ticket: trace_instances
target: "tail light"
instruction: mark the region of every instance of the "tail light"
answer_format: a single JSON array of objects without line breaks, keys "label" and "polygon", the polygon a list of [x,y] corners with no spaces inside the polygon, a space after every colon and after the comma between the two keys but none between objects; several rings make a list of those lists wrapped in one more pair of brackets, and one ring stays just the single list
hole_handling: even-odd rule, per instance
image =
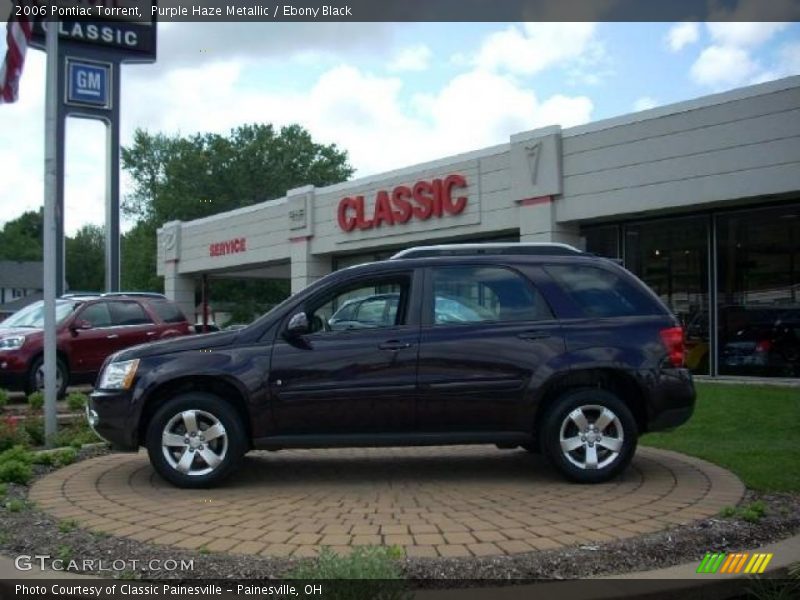
[{"label": "tail light", "polygon": [[660,336],[666,348],[669,362],[672,367],[683,367],[685,358],[684,335],[683,327],[678,326],[660,330]]},{"label": "tail light", "polygon": [[772,342],[769,340],[762,340],[756,343],[755,352],[769,352],[772,347]]}]

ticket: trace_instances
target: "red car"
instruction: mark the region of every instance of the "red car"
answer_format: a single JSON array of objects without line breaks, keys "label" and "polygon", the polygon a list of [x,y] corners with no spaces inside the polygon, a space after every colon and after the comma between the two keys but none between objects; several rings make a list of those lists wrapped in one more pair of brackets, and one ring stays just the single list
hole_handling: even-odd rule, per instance
[{"label": "red car", "polygon": [[[56,301],[57,342],[58,364],[57,376],[59,396],[63,396],[68,385],[80,383],[93,383],[106,357],[118,351],[135,345],[190,333],[189,324],[180,309],[172,302],[157,294],[128,294],[117,293],[97,296],[65,296]],[[43,388],[43,302],[39,301],[24,308],[0,323],[0,387],[29,393]]]}]

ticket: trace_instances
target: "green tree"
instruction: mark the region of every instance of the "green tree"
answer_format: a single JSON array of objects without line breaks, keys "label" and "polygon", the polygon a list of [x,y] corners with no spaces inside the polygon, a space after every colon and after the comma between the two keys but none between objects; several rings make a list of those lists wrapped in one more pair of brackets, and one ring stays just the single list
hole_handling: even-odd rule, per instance
[{"label": "green tree", "polygon": [[[308,184],[323,186],[344,181],[353,174],[346,153],[335,145],[317,144],[305,129],[296,124],[277,129],[269,124],[250,124],[233,129],[228,136],[209,133],[183,137],[137,130],[131,146],[122,148],[121,157],[123,167],[133,179],[133,191],[124,199],[123,206],[126,215],[136,220],[136,225],[124,237],[122,243],[122,285],[123,289],[158,290],[164,285],[156,273],[156,232],[161,225],[172,220],[191,220],[280,197],[292,188]],[[211,287],[211,300],[237,303],[236,319],[245,320],[247,313],[258,312],[262,306],[277,302],[288,294],[288,285],[284,282],[254,281],[215,281]]]},{"label": "green tree", "polygon": [[65,242],[66,252],[65,258],[66,278],[71,290],[86,291],[100,291],[105,289],[105,240],[103,227],[89,224],[84,226],[72,237],[67,237]]},{"label": "green tree", "polygon": [[42,248],[43,212],[39,211],[28,211],[13,220],[6,222],[0,233],[0,260],[31,261],[42,261],[43,252]]}]

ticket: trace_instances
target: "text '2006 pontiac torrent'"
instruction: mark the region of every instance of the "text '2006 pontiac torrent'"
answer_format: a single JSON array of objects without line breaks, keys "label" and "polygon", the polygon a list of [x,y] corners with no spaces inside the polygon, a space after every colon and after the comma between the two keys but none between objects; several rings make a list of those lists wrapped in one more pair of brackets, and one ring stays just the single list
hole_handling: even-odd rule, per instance
[{"label": "text '2006 pontiac torrent'", "polygon": [[248,450],[313,447],[464,444],[488,443],[540,452],[568,479],[588,483],[605,481],[622,472],[632,459],[640,433],[677,427],[691,416],[696,398],[691,375],[684,365],[683,331],[675,317],[641,281],[615,262],[560,245],[442,245],[404,251],[391,259],[335,271],[290,298],[244,329],[148,344],[121,351],[106,360],[86,412],[94,429],[118,450],[133,451],[145,445],[155,471],[178,487],[212,486],[230,473]]}]

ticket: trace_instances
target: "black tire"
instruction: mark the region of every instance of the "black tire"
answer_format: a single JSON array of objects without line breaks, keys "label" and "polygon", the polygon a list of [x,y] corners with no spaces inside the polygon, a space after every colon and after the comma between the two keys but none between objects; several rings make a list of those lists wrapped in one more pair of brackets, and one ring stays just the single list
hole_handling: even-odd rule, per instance
[{"label": "black tire", "polygon": [[[37,381],[37,372],[43,367],[43,356],[39,356],[32,363],[27,375],[24,392],[26,396],[38,391],[40,387]],[[60,377],[61,382],[57,390],[57,397],[60,399],[65,397],[67,387],[69,383],[69,371],[65,363],[59,358],[57,361],[57,377]]]},{"label": "black tire", "polygon": [[[239,464],[248,447],[245,428],[236,409],[223,399],[215,395],[201,392],[188,392],[171,398],[156,411],[147,426],[145,441],[150,461],[154,469],[166,480],[181,488],[206,488],[218,484],[231,474]],[[166,428],[176,436],[192,440],[190,444],[164,448],[162,441]],[[203,441],[203,433],[216,423],[222,424],[224,434],[211,441]],[[196,434],[190,437],[190,431],[181,415],[188,410],[195,414]],[[213,466],[203,458],[214,454],[220,462]],[[179,469],[185,453],[189,471],[184,473]]]},{"label": "black tire", "polygon": [[[638,431],[635,419],[627,405],[613,393],[597,388],[584,388],[567,392],[558,399],[544,417],[541,430],[542,448],[547,459],[565,477],[578,483],[598,483],[607,481],[619,475],[629,464],[635,452],[638,439]],[[577,420],[595,429],[585,427],[582,431],[570,415],[578,416]],[[581,444],[568,452],[570,444]],[[562,449],[562,433],[566,444]]]}]

